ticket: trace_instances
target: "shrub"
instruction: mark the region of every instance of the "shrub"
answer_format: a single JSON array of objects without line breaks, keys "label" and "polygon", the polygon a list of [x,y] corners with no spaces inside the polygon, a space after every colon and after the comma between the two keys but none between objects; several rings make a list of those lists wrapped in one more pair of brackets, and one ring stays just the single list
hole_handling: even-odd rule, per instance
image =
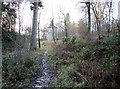
[{"label": "shrub", "polygon": [[65,46],[67,50],[72,50],[73,51],[80,52],[82,48],[86,45],[86,40],[81,38],[78,38],[74,36],[72,37],[67,38],[69,37],[65,38],[63,38],[63,44],[65,45],[67,46]]},{"label": "shrub", "polygon": [[60,59],[53,55],[51,56],[49,56],[52,63],[56,71],[56,74],[57,80],[53,82],[50,86],[51,87],[54,89],[54,87],[70,87],[74,86],[75,83],[73,82],[69,75],[70,71],[72,71],[74,68],[74,63],[70,62],[70,61],[66,63],[64,63],[64,61]]},{"label": "shrub", "polygon": [[39,66],[38,65],[38,61],[36,60],[36,56],[39,56],[37,55],[33,57],[33,55],[29,56],[30,55],[23,55],[25,56],[24,59],[20,60],[18,60],[16,64],[13,65],[14,56],[10,55],[5,55],[4,57],[3,55],[2,68],[2,76],[3,76],[2,80],[3,84],[2,89],[9,89],[7,88],[15,89],[22,88],[28,85],[29,83],[30,85],[30,78],[36,75],[38,71]]},{"label": "shrub", "polygon": [[104,45],[109,45],[116,44],[120,43],[120,34],[114,33],[110,36],[108,37],[103,37],[103,39],[101,39],[101,44]]}]

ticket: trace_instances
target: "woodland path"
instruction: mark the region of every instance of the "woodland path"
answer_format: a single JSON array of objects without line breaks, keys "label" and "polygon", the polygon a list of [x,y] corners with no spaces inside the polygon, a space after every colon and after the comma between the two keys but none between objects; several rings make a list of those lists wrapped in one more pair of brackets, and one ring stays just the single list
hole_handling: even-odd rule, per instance
[{"label": "woodland path", "polygon": [[47,51],[45,51],[41,58],[39,60],[39,67],[40,65],[39,75],[30,86],[32,87],[28,89],[46,89],[50,83],[52,83],[55,79],[55,74],[53,68],[50,63],[48,57]]}]

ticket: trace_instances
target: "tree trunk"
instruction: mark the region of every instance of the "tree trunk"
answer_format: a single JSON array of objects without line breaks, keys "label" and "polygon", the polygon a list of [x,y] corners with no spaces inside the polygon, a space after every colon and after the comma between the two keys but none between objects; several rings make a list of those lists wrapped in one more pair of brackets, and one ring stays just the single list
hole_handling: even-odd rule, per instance
[{"label": "tree trunk", "polygon": [[91,19],[90,6],[90,2],[88,2],[88,29],[89,33],[91,29]]},{"label": "tree trunk", "polygon": [[108,38],[109,36],[110,30],[111,18],[111,12],[112,6],[112,2],[110,0],[109,5],[109,20],[108,33]]},{"label": "tree trunk", "polygon": [[64,20],[65,32],[65,36],[68,37],[67,26],[66,19]]},{"label": "tree trunk", "polygon": [[0,89],[2,89],[2,25],[1,21],[2,13],[2,2],[0,2]]},{"label": "tree trunk", "polygon": [[96,19],[97,23],[97,28],[98,40],[100,40],[100,36],[101,32],[100,33],[101,29],[100,23],[99,19]]},{"label": "tree trunk", "polygon": [[39,48],[41,48],[40,39],[40,31],[39,26],[40,22],[38,22],[38,38]]},{"label": "tree trunk", "polygon": [[21,32],[21,24],[20,11],[20,2],[18,2],[18,13],[19,25],[19,32],[18,30],[20,36]]},{"label": "tree trunk", "polygon": [[2,31],[2,25],[1,21],[2,17],[2,2],[0,2],[0,31]]},{"label": "tree trunk", "polygon": [[91,38],[90,34],[91,26],[91,19],[90,6],[90,2],[87,2],[88,6],[87,4],[88,8],[88,38],[87,38],[90,43]]},{"label": "tree trunk", "polygon": [[53,39],[54,43],[56,43],[55,39],[55,35],[54,26],[54,21],[52,19],[52,28],[53,32],[52,36],[53,34]]},{"label": "tree trunk", "polygon": [[32,50],[36,50],[37,48],[37,37],[36,39],[37,33],[37,23],[38,9],[38,2],[34,2],[34,7],[33,14],[33,18],[32,31],[31,41],[31,45],[30,49]]},{"label": "tree trunk", "polygon": [[40,19],[41,11],[41,7],[40,9],[39,15],[38,28],[38,44],[39,48],[41,48],[41,44],[40,35],[40,26],[39,28],[40,24]]}]

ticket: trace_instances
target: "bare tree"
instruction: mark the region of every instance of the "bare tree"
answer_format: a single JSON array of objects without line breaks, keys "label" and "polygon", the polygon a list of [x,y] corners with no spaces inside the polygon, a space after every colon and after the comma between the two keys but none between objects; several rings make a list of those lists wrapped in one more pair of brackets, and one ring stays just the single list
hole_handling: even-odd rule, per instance
[{"label": "bare tree", "polygon": [[41,47],[40,40],[40,26],[39,28],[40,24],[40,19],[41,11],[41,7],[40,10],[39,15],[38,28],[38,41],[39,49]]},{"label": "bare tree", "polygon": [[[1,17],[2,18],[2,2],[0,2],[0,29],[2,29]],[[1,30],[0,31],[1,31]]]},{"label": "bare tree", "polygon": [[62,21],[58,21],[56,24],[58,31],[57,29],[57,34],[56,34],[58,39],[62,39],[62,37],[63,37],[65,32],[64,31],[64,25]]},{"label": "bare tree", "polygon": [[90,0],[88,0],[88,1],[84,3],[86,4],[88,11],[88,35],[87,33],[88,37],[87,40],[90,41],[91,39],[90,33],[91,29],[91,12],[90,8],[91,4],[90,6]]},{"label": "bare tree", "polygon": [[[68,23],[70,23],[70,18],[69,13],[65,14],[65,12],[61,10],[61,9],[60,7],[60,12],[63,16],[64,22],[64,27],[65,33],[65,37],[68,37]],[[67,20],[68,20],[68,21],[67,22]]]},{"label": "bare tree", "polygon": [[31,45],[30,49],[32,50],[36,50],[37,48],[37,37],[36,39],[37,31],[37,24],[38,10],[38,2],[34,2],[33,5],[34,3],[33,12],[33,18],[32,31],[31,41]]},{"label": "bare tree", "polygon": [[45,26],[42,30],[41,28],[42,35],[40,36],[42,36],[42,40],[47,40],[47,30]]},{"label": "bare tree", "polygon": [[109,0],[107,1],[107,5],[109,10],[108,14],[109,12],[109,16],[108,23],[109,21],[108,26],[107,33],[108,31],[108,36],[109,38],[110,28],[111,20],[111,16],[112,4],[112,0],[109,1]]},{"label": "bare tree", "polygon": [[94,16],[95,17],[97,30],[98,38],[99,40],[101,37],[101,22],[103,19],[104,13],[106,6],[106,2],[103,2],[102,5],[103,3],[103,8],[101,8],[101,3],[102,2],[92,2],[91,5]]},{"label": "bare tree", "polygon": [[33,19],[32,30],[31,43],[30,49],[32,50],[36,50],[37,48],[37,37],[36,39],[37,33],[37,29],[38,23],[37,25],[38,12],[38,8],[41,7],[39,8],[43,7],[41,0],[39,0],[37,1],[33,3],[32,2],[33,6],[31,6],[31,10],[33,10]]},{"label": "bare tree", "polygon": [[18,1],[18,13],[19,25],[19,32],[18,30],[19,34],[20,35],[21,28],[21,24],[20,11],[20,3],[22,3]]},{"label": "bare tree", "polygon": [[[88,33],[87,28],[88,30],[87,25],[81,18],[78,22],[78,33],[80,37],[85,38],[87,38]],[[86,36],[87,37],[85,37],[85,36]]]},{"label": "bare tree", "polygon": [[2,88],[2,67],[1,69],[2,65],[2,44],[1,39],[2,41],[1,37],[2,39],[2,28],[1,24],[2,26],[1,22],[2,10],[2,2],[0,2],[0,88]]},{"label": "bare tree", "polygon": [[83,8],[86,8],[87,6],[87,11],[88,21],[88,27],[87,36],[87,40],[90,41],[91,39],[90,33],[91,29],[91,4],[90,0],[86,0],[88,1],[79,2],[81,3],[85,3],[86,5],[86,7]]},{"label": "bare tree", "polygon": [[70,25],[70,17],[69,13],[66,13],[64,20],[65,28],[65,34],[67,38],[68,36],[68,32]]},{"label": "bare tree", "polygon": [[52,30],[53,31],[52,34],[54,43],[56,43],[55,38],[55,31],[54,26],[55,28],[54,23],[54,17],[51,22]]}]

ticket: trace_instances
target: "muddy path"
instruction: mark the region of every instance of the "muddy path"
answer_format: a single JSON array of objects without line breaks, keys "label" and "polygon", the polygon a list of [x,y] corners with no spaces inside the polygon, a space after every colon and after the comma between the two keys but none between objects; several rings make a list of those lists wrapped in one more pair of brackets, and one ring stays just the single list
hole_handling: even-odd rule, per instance
[{"label": "muddy path", "polygon": [[52,83],[55,79],[55,73],[52,66],[51,65],[49,61],[47,51],[45,51],[42,56],[41,58],[40,56],[39,63],[40,68],[39,71],[39,75],[35,78],[33,83],[31,84],[30,84],[29,88],[24,88],[27,89],[46,89],[50,83]]}]

